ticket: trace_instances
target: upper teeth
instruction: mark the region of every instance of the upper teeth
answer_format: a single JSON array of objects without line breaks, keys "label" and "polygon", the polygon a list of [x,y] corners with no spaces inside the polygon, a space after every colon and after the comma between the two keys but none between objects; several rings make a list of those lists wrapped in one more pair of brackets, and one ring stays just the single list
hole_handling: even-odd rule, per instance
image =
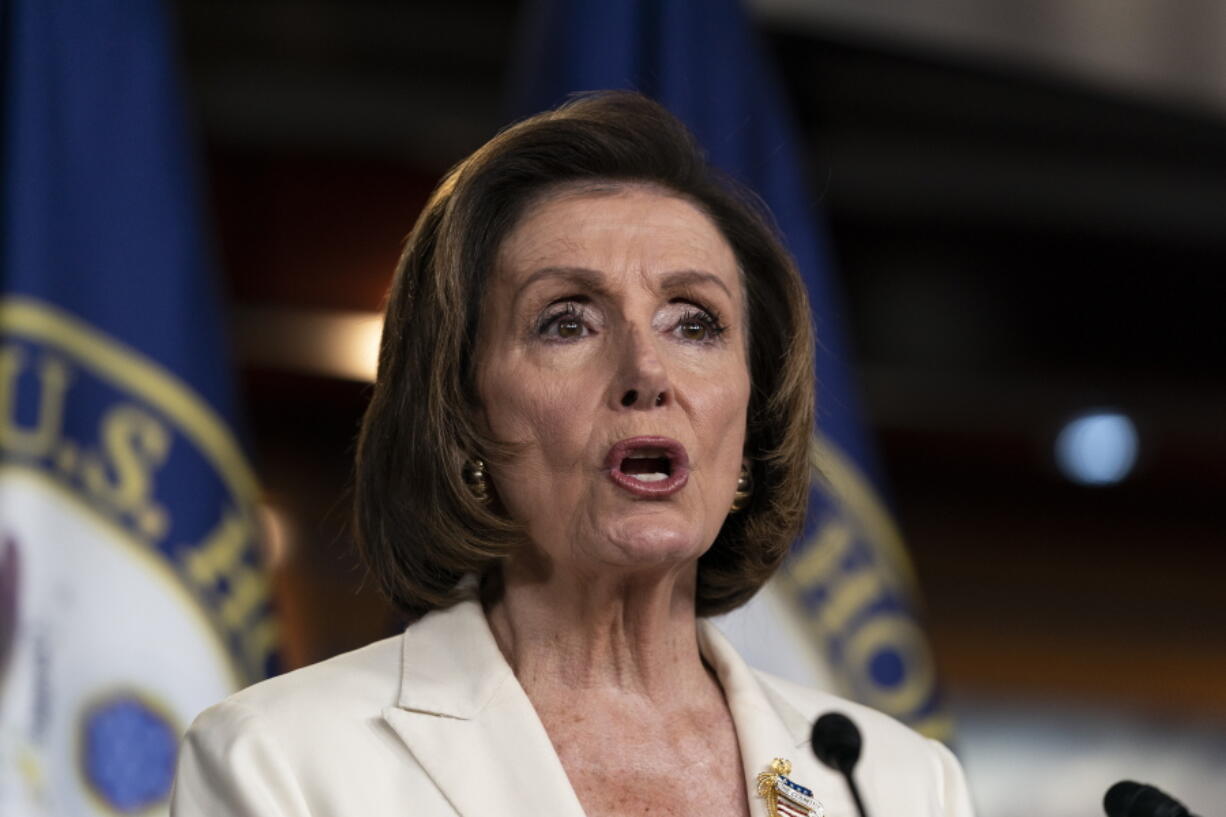
[{"label": "upper teeth", "polygon": [[638,480],[649,482],[661,481],[667,478],[667,474],[656,472],[651,473],[642,473],[629,475]]}]

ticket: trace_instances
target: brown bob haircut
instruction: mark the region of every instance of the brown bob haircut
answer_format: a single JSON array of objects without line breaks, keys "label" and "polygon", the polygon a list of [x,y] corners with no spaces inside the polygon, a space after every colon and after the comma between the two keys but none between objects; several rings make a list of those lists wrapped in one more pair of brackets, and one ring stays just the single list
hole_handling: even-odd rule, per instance
[{"label": "brown bob haircut", "polygon": [[411,617],[449,605],[464,597],[457,585],[467,573],[497,582],[500,562],[527,542],[523,528],[501,513],[493,483],[493,501],[478,502],[463,477],[464,464],[474,458],[497,462],[511,454],[507,444],[489,438],[477,422],[474,353],[483,291],[501,244],[528,207],[561,187],[645,184],[689,201],[710,217],[734,251],[747,295],[751,388],[745,453],[751,462],[754,491],[748,506],[727,518],[716,540],[698,563],[696,614],[724,613],[748,601],[779,566],[803,521],[810,476],[808,453],[814,418],[813,340],[805,287],[759,199],[710,169],[699,146],[684,125],[657,103],[632,92],[601,92],[576,97],[559,107],[506,128],[447,174],[431,197],[406,242],[389,296],[374,389],[358,440],[354,489],[357,542],[367,565],[389,598]]}]

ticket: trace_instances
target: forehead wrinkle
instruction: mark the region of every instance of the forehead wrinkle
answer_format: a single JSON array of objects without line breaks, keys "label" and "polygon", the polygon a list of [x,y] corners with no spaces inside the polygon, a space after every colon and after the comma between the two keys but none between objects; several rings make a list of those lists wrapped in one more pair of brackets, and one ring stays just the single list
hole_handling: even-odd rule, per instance
[{"label": "forehead wrinkle", "polygon": [[516,303],[536,284],[546,281],[560,281],[574,285],[603,297],[609,294],[604,274],[597,270],[584,267],[548,266],[534,271],[518,288],[513,299]]},{"label": "forehead wrinkle", "polygon": [[[528,222],[533,222],[554,206],[578,199],[586,205],[570,216],[583,223],[600,222],[601,198],[620,198],[638,193],[652,193],[684,205],[700,218],[701,226],[688,222],[670,231],[673,240],[703,256],[694,268],[687,267],[682,259],[681,267],[657,275],[639,259],[627,257],[605,259],[626,273],[635,272],[647,289],[657,293],[685,292],[713,284],[736,302],[731,285],[707,267],[708,262],[720,267],[725,253],[733,266],[742,300],[741,309],[748,313],[747,281],[745,273],[726,237],[703,208],[686,197],[648,185],[618,185],[605,189],[586,189],[582,186],[564,187],[534,202],[499,250],[499,277],[515,289],[510,294],[513,308],[517,308],[524,294],[543,280],[563,279],[598,296],[610,296],[617,287],[614,280],[618,274],[604,268],[594,269],[587,266],[549,263],[562,256],[585,252],[589,247],[547,220],[546,229],[523,232]],[[657,228],[649,208],[641,208],[621,223],[626,237]],[[538,265],[521,283],[514,280]],[[712,257],[711,237],[720,246]],[[634,252],[627,245],[620,250]]]},{"label": "forehead wrinkle", "polygon": [[526,269],[564,266],[550,263],[551,258],[578,251],[580,247],[574,239],[565,234],[545,235],[532,234],[528,237],[519,236],[517,227],[502,243],[497,252],[496,259],[497,274],[505,278],[510,277],[516,269]]}]

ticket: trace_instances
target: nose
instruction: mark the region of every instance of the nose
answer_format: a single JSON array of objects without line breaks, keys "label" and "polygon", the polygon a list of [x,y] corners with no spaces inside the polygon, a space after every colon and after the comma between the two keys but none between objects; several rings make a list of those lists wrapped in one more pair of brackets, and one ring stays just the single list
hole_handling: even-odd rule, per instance
[{"label": "nose", "polygon": [[629,409],[648,409],[669,404],[673,398],[672,386],[649,331],[634,328],[627,332],[620,350],[617,369],[610,391],[611,400],[616,408]]}]

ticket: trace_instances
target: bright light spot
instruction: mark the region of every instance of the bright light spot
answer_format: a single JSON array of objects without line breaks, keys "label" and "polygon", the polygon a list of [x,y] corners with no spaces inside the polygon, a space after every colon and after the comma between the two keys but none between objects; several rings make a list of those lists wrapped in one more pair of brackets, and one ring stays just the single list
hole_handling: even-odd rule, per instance
[{"label": "bright light spot", "polygon": [[373,381],[375,377],[383,317],[380,313],[347,312],[283,308],[249,307],[237,311],[239,342],[247,362],[279,369],[361,381]]},{"label": "bright light spot", "polygon": [[346,353],[346,364],[342,368],[352,373],[355,378],[374,382],[377,369],[378,356],[383,324],[382,315],[358,315],[348,318],[346,329],[348,335]]},{"label": "bright light spot", "polygon": [[1116,412],[1093,412],[1072,420],[1060,431],[1055,446],[1056,460],[1062,472],[1071,480],[1082,484],[1101,485],[1117,483],[1127,476],[1135,463],[1138,449],[1138,436],[1134,424],[1126,415]]}]

